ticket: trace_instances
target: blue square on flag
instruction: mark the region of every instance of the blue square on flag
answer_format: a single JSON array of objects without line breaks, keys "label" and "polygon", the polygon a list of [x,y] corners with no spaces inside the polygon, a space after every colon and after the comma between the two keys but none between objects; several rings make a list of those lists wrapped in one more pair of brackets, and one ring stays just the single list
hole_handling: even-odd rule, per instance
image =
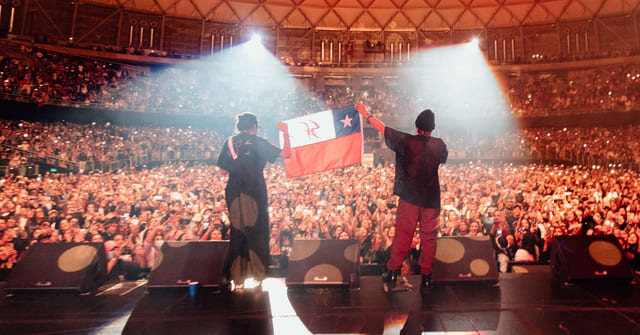
[{"label": "blue square on flag", "polygon": [[359,114],[353,106],[349,106],[338,109],[332,111],[333,115],[335,131],[336,137],[339,137],[353,134],[353,133],[361,131],[360,118]]}]

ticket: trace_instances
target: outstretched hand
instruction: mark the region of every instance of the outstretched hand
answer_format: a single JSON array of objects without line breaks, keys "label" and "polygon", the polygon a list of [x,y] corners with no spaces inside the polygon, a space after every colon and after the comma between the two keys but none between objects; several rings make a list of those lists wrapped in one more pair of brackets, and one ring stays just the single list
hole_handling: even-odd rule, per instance
[{"label": "outstretched hand", "polygon": [[362,102],[359,102],[354,106],[361,116],[379,132],[379,133],[384,134],[386,126],[385,126],[383,122],[374,117],[373,116],[366,108]]},{"label": "outstretched hand", "polygon": [[282,132],[284,136],[283,137],[284,142],[283,144],[283,148],[280,154],[280,157],[285,159],[290,157],[291,155],[291,146],[290,142],[288,124],[284,122],[278,122],[278,129]]},{"label": "outstretched hand", "polygon": [[289,131],[288,130],[288,124],[284,122],[278,122],[278,128],[283,134],[287,135]]},{"label": "outstretched hand", "polygon": [[355,104],[355,107],[358,112],[365,118],[369,116],[370,114],[367,110],[363,103],[362,102],[358,102],[360,103]]}]

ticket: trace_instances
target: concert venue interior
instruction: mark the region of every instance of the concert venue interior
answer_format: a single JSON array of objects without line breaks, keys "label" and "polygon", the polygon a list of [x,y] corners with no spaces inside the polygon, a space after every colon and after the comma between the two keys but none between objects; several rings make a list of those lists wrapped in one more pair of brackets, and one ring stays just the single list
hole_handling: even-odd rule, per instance
[{"label": "concert venue interior", "polygon": [[[640,0],[0,0],[0,333],[9,334],[640,334],[640,255],[638,244],[640,216]],[[268,194],[269,264],[260,286],[229,282],[227,257],[233,216],[224,195],[229,176],[216,165],[227,138],[235,134],[235,116],[249,111],[258,117],[258,135],[279,146],[279,122],[360,103],[389,127],[415,135],[414,119],[424,108],[435,111],[435,137],[443,139],[448,149],[448,161],[439,167],[441,205],[432,289],[419,290],[421,242],[417,231],[401,273],[414,288],[385,291],[382,276],[393,245],[398,198],[394,193],[395,157],[382,136],[362,117],[362,163],[291,178],[287,176],[282,158],[266,165],[264,173]]]}]

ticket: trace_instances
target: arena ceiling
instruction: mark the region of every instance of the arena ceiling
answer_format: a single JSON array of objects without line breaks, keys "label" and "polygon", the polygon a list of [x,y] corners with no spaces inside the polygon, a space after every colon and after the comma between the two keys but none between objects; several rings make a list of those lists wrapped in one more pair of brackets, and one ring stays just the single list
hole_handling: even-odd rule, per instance
[{"label": "arena ceiling", "polygon": [[97,3],[137,11],[151,12],[163,15],[246,25],[294,28],[305,28],[351,30],[407,30],[411,31],[420,30],[481,29],[493,27],[510,27],[524,25],[544,24],[576,20],[593,19],[604,16],[636,13],[640,0],[85,0],[84,3]]}]

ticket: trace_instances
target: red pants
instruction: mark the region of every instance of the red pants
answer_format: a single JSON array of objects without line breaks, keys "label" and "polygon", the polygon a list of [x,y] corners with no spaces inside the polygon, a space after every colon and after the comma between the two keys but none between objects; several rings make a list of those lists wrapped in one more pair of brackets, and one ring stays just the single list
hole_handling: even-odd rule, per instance
[{"label": "red pants", "polygon": [[387,264],[387,269],[394,270],[400,269],[411,248],[412,241],[416,228],[417,223],[420,222],[421,255],[419,261],[422,274],[431,274],[433,258],[435,257],[437,232],[440,209],[432,208],[423,208],[404,201],[400,198],[398,209],[396,213],[396,220],[395,224],[396,232],[392,242],[391,257]]}]

